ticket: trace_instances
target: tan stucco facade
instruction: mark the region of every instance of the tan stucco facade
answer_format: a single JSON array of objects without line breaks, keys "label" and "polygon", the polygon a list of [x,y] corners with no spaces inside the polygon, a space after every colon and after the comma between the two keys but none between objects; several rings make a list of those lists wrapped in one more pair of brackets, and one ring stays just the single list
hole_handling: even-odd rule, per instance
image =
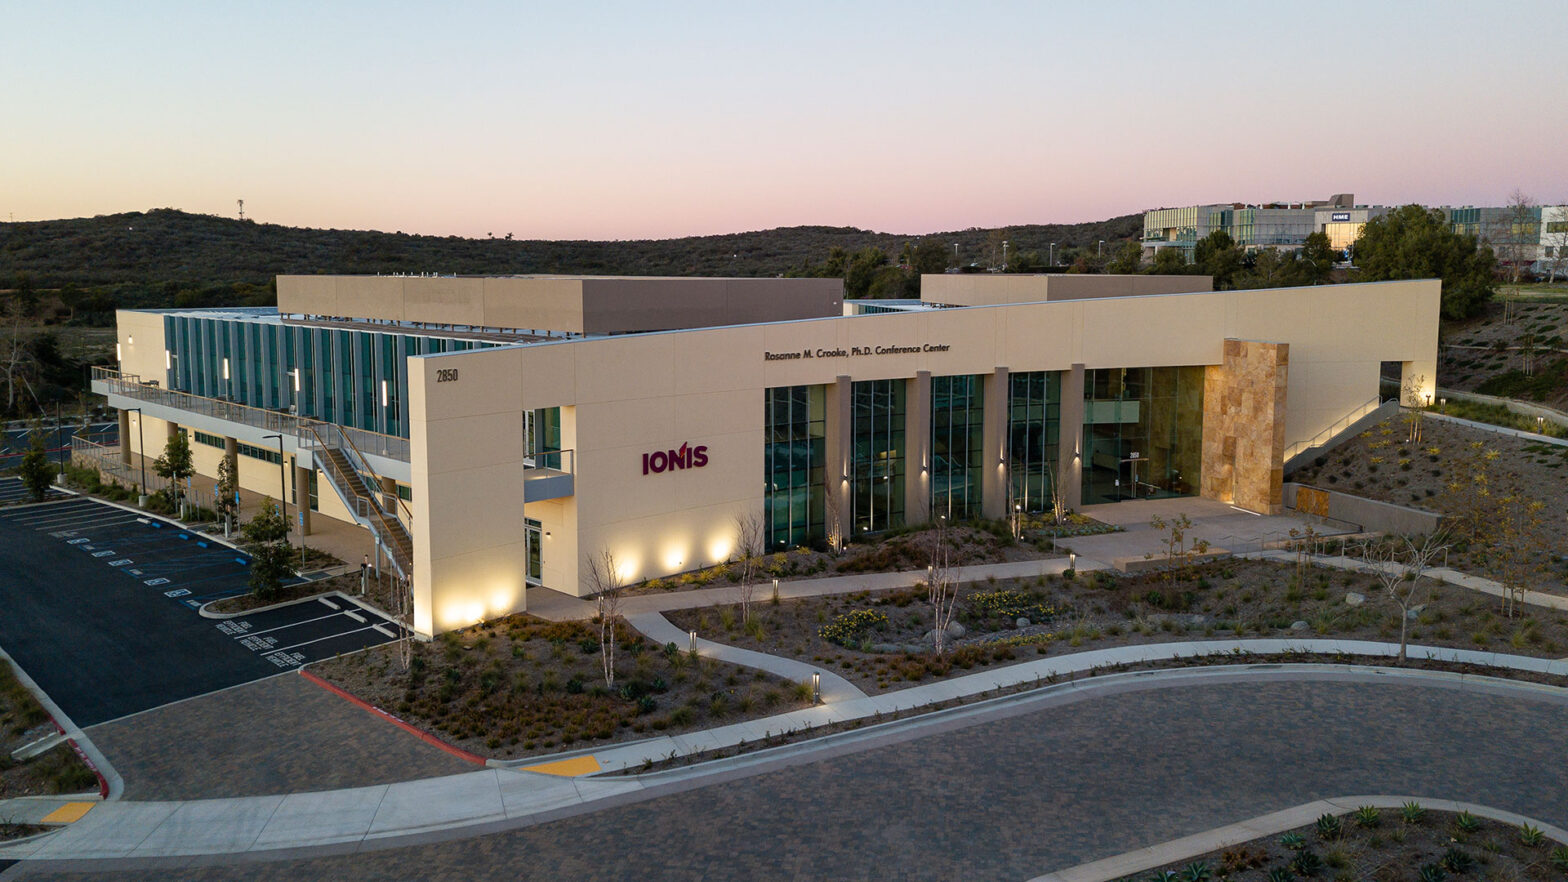
[{"label": "tan stucco facade", "polygon": [[1212,276],[1203,275],[1089,274],[960,274],[922,275],[921,298],[924,302],[961,306],[979,306],[1112,297],[1125,297],[1213,291]]},{"label": "tan stucco facade", "polygon": [[[590,553],[608,549],[626,581],[666,575],[723,560],[733,551],[736,516],[760,512],[763,498],[763,389],[817,383],[828,387],[828,471],[842,466],[842,393],[849,380],[903,379],[917,389],[932,376],[971,374],[986,377],[988,405],[997,400],[1009,372],[1063,371],[1063,461],[1076,444],[1085,369],[1154,366],[1210,366],[1235,372],[1233,384],[1254,382],[1252,365],[1272,359],[1273,399],[1232,412],[1230,432],[1254,412],[1274,417],[1266,439],[1270,483],[1276,483],[1277,449],[1311,437],[1377,395],[1380,361],[1402,362],[1407,376],[1424,376],[1427,395],[1435,375],[1439,283],[1412,282],[1126,297],[1085,297],[980,307],[846,317],[561,342],[411,358],[409,366],[417,631],[437,633],[524,608],[523,516],[543,522],[544,584],[573,594],[587,591],[581,560]],[[563,447],[575,452],[572,495],[524,506],[523,410],[560,406]],[[643,455],[685,446],[705,446],[706,466],[643,474]],[[1000,418],[986,423],[985,456],[1001,461],[1005,434]],[[1266,486],[1232,498],[1263,510],[1274,504],[1274,489]],[[1227,340],[1284,345],[1274,349],[1235,349],[1240,362],[1227,363]],[[917,462],[924,444],[917,426],[909,434],[906,462]],[[1007,475],[1001,466],[986,482],[988,510]],[[458,370],[458,379],[437,382],[437,370]],[[1072,481],[1073,466],[1064,461],[1063,477]],[[981,277],[1012,285],[1011,277]]]},{"label": "tan stucco facade", "polygon": [[278,276],[277,281],[279,311],[287,315],[343,317],[444,326],[581,334],[608,334],[792,320],[841,314],[843,283],[837,279],[806,279],[606,277],[322,276]]}]

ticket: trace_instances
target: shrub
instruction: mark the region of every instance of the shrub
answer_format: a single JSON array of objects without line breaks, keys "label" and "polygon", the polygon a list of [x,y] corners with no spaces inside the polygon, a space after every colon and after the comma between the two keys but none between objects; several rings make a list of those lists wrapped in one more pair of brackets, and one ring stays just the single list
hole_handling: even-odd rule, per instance
[{"label": "shrub", "polygon": [[1336,815],[1324,814],[1317,819],[1315,826],[1318,837],[1323,840],[1330,841],[1338,839],[1342,833],[1342,825],[1340,820]]},{"label": "shrub", "polygon": [[1355,811],[1355,821],[1358,826],[1366,828],[1373,828],[1378,826],[1380,822],[1380,812],[1375,806],[1362,806]]},{"label": "shrub", "polygon": [[1420,824],[1424,819],[1425,812],[1424,808],[1414,801],[1410,801],[1403,804],[1401,808],[1401,816],[1403,821],[1408,824]]},{"label": "shrub", "polygon": [[819,636],[828,641],[849,648],[857,648],[869,632],[885,627],[888,623],[888,617],[880,611],[867,609],[851,611],[836,617],[818,629]]}]

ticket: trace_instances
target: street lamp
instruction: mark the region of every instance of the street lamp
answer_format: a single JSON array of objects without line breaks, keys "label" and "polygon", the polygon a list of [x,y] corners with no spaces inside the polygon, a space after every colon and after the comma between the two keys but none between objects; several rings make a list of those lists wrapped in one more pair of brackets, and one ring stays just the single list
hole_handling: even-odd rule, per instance
[{"label": "street lamp", "polygon": [[279,504],[285,525],[285,541],[287,541],[286,533],[289,525],[287,507],[286,469],[282,434],[269,434],[262,436],[267,439],[277,439],[278,445],[280,472],[280,491]]},{"label": "street lamp", "polygon": [[[125,409],[137,413],[138,447],[141,471],[141,482],[138,490],[139,496],[146,496],[146,463],[143,424],[142,407]],[[126,439],[121,439],[122,450],[126,445]]]},{"label": "street lamp", "polygon": [[1007,267],[1007,254],[1009,242],[1005,239],[1002,243],[1002,264],[1001,268],[1004,273]]},{"label": "street lamp", "polygon": [[1099,240],[1097,248],[1097,257],[1103,257],[1103,250],[1104,240]]},{"label": "street lamp", "polygon": [[1054,254],[1054,248],[1057,243],[1053,241],[1049,244],[1048,262],[1051,266],[1055,267]]}]

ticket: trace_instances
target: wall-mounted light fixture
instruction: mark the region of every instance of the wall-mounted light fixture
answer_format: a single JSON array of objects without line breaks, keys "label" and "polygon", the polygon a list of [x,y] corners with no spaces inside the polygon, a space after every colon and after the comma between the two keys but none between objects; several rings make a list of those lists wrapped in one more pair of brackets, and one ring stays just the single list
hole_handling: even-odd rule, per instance
[{"label": "wall-mounted light fixture", "polygon": [[388,387],[387,380],[384,379],[380,381],[381,399],[381,404],[384,408],[388,406]]},{"label": "wall-mounted light fixture", "polygon": [[166,370],[172,369],[172,353],[166,349],[165,352],[165,366]]},{"label": "wall-mounted light fixture", "polygon": [[230,363],[228,358],[224,357],[222,361],[222,379],[226,380],[230,379]]}]

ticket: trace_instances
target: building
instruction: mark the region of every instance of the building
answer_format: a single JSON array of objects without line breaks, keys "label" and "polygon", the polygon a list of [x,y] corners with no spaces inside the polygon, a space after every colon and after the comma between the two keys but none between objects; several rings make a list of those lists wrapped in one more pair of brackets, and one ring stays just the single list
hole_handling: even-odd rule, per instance
[{"label": "building", "polygon": [[1159,209],[1146,212],[1142,240],[1145,257],[1151,258],[1162,249],[1177,248],[1191,264],[1196,243],[1216,231],[1225,231],[1236,244],[1249,250],[1272,248],[1280,250],[1297,250],[1303,246],[1308,235],[1325,231],[1322,224],[1347,211],[1356,209],[1353,194],[1338,194],[1327,200],[1309,202],[1249,204],[1243,203],[1215,204]]},{"label": "building", "polygon": [[1439,282],[1425,281],[1213,293],[1203,277],[1156,278],[939,274],[922,278],[924,304],[881,314],[843,316],[838,280],[469,279],[406,277],[279,277],[279,310],[122,311],[119,315],[120,366],[96,372],[93,386],[121,410],[126,457],[141,453],[132,410],[154,456],[172,431],[196,432],[199,471],[209,476],[222,455],[239,461],[241,484],[265,493],[280,485],[280,460],[302,517],[358,522],[411,581],[415,629],[426,636],[523,609],[528,584],[587,594],[586,557],[608,550],[623,581],[665,576],[725,560],[735,551],[738,518],[759,517],[770,548],[840,542],[901,525],[1047,509],[1056,494],[1070,507],[1154,496],[1202,495],[1261,513],[1279,509],[1284,459],[1377,401],[1380,366],[1393,361],[1429,395],[1436,364]]}]

